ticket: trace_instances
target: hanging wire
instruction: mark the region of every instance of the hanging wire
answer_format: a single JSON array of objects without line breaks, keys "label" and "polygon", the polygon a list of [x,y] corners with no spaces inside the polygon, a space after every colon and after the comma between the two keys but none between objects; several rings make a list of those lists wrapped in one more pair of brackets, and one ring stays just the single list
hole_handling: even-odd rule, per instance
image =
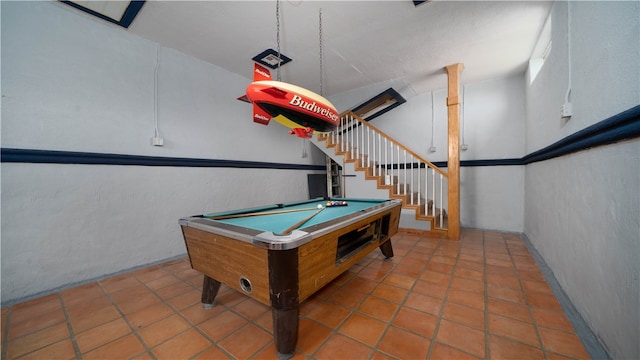
[{"label": "hanging wire", "polygon": [[276,28],[277,54],[278,61],[277,72],[277,81],[281,81],[280,67],[281,63],[280,39],[280,0],[276,0]]},{"label": "hanging wire", "polygon": [[323,95],[323,41],[322,36],[323,38],[322,27],[322,10],[320,7],[319,12],[319,52],[320,74],[320,95]]}]

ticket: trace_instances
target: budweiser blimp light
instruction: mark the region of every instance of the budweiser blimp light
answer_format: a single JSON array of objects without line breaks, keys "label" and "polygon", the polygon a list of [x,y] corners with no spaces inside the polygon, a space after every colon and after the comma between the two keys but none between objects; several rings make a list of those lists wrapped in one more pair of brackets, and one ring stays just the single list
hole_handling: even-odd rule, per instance
[{"label": "budweiser blimp light", "polygon": [[253,121],[267,126],[271,119],[291,129],[290,134],[305,138],[311,137],[313,132],[327,132],[333,130],[339,123],[340,117],[334,106],[325,98],[313,92],[298,86],[282,82],[272,80],[269,70],[262,66],[254,63],[254,82],[249,85],[246,90],[246,96],[253,105]]}]

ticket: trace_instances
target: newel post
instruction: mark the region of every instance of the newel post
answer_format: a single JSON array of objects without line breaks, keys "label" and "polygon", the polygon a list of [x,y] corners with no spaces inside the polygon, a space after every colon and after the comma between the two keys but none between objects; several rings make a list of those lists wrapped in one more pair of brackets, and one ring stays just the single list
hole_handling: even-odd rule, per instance
[{"label": "newel post", "polygon": [[464,67],[461,63],[449,65],[444,68],[448,75],[448,94],[447,98],[448,128],[448,161],[447,165],[448,179],[448,238],[452,240],[459,240],[460,234],[460,95],[460,82],[459,77]]}]

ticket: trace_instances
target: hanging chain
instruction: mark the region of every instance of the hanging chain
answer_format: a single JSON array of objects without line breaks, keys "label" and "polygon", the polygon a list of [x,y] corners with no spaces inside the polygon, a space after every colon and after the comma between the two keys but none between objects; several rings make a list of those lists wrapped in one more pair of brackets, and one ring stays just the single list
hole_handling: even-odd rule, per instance
[{"label": "hanging chain", "polygon": [[322,39],[323,35],[322,30],[322,9],[319,9],[319,52],[320,74],[320,95],[323,95],[323,43]]},{"label": "hanging chain", "polygon": [[281,59],[280,42],[280,16],[279,12],[280,8],[280,0],[276,0],[276,28],[277,32],[276,36],[277,44],[277,56],[278,60],[277,73],[277,81],[281,81],[280,68]]}]

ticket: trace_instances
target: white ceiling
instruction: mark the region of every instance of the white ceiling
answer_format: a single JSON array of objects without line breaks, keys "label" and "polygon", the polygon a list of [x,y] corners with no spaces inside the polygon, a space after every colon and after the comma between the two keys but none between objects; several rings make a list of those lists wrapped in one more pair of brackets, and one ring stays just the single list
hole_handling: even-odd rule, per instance
[{"label": "white ceiling", "polygon": [[[524,72],[550,9],[551,1],[432,1],[415,6],[411,0],[377,1],[330,1],[280,0],[280,51],[294,60],[281,68],[281,80],[301,86],[320,93],[319,9],[322,9],[323,95],[328,96],[382,82],[394,83],[396,89],[403,92],[423,93],[446,88],[446,77],[442,67],[455,63],[463,63],[462,84]],[[277,49],[276,5],[274,1],[147,1],[127,31],[213,64],[252,79],[252,57],[269,48]]]}]

